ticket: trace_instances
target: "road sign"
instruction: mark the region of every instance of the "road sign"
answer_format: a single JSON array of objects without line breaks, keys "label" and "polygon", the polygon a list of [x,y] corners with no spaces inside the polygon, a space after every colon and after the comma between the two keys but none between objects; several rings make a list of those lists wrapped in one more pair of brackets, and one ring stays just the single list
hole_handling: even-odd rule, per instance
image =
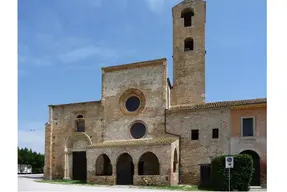
[{"label": "road sign", "polygon": [[234,164],[234,160],[232,156],[229,156],[225,157],[225,167],[228,168],[233,168]]}]

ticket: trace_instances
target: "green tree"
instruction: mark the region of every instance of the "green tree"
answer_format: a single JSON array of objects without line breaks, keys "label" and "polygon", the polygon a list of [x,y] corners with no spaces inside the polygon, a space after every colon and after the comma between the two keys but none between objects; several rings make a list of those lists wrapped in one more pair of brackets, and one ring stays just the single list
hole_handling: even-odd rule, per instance
[{"label": "green tree", "polygon": [[32,166],[32,171],[35,173],[41,173],[43,172],[44,162],[44,155],[40,153],[38,153],[34,151],[32,151],[32,149],[25,148],[21,148],[21,150],[18,146],[18,164],[27,164]]}]

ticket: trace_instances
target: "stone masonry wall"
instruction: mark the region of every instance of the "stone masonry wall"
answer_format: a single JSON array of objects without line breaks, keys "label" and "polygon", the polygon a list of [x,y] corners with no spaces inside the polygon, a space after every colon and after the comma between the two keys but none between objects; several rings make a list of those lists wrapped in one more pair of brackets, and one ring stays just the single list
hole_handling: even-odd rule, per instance
[{"label": "stone masonry wall", "polygon": [[44,179],[51,179],[49,178],[50,172],[50,164],[51,158],[50,147],[50,143],[51,139],[50,141],[51,125],[48,123],[46,123],[45,128],[45,151],[44,168]]},{"label": "stone masonry wall", "polygon": [[[194,1],[185,1],[172,8],[173,24],[173,89],[171,90],[172,96],[172,105],[180,105],[193,104],[205,102],[205,17],[206,13],[205,6],[206,2],[199,0]],[[186,8],[189,8],[193,10],[194,14],[192,18],[192,25],[184,28],[184,20],[181,15]],[[186,38],[193,38],[193,50],[187,51],[184,50],[184,42]]]},{"label": "stone masonry wall", "polygon": [[[67,138],[72,135],[72,134],[76,129],[76,121],[75,123],[76,118],[79,114],[83,115],[85,119],[86,133],[91,139],[93,143],[102,142],[103,138],[102,137],[102,108],[100,102],[89,102],[85,103],[78,103],[66,105],[61,105],[52,107],[53,109],[52,124],[53,128],[52,141],[53,145],[52,154],[48,154],[46,158],[50,155],[52,159],[52,179],[63,179],[64,175],[64,152]],[[47,140],[50,134],[45,134],[46,140]],[[47,170],[50,168],[48,164]],[[46,145],[47,148],[47,142]]]},{"label": "stone masonry wall", "polygon": [[[170,180],[170,168],[171,170],[170,163],[171,145],[156,145],[152,146],[141,146],[113,148],[92,148],[87,150],[87,166],[88,182],[102,184],[107,184],[106,181],[109,183],[116,183],[116,168],[117,160],[120,155],[124,153],[128,153],[132,157],[134,165],[134,185],[142,184],[142,176],[138,176],[138,163],[140,156],[146,152],[150,152],[154,153],[157,157],[159,161],[160,167],[160,175],[152,176],[154,180],[158,182],[157,184],[169,184]],[[112,166],[112,176],[96,176],[96,159],[102,154],[106,154],[110,158]]]},{"label": "stone masonry wall", "polygon": [[[103,92],[102,99],[104,107],[105,128],[104,139],[107,140],[118,140],[133,139],[130,133],[130,126],[135,121],[141,121],[145,123],[147,127],[147,133],[145,137],[146,138],[161,136],[164,134],[164,116],[166,105],[166,88],[167,84],[166,77],[166,62],[161,60],[161,63],[154,65],[134,68],[109,72],[103,71]],[[145,100],[145,107],[139,114],[133,115],[124,115],[120,109],[120,98],[122,94],[130,88],[138,89],[144,94]]]},{"label": "stone masonry wall", "polygon": [[[167,113],[167,131],[173,133],[181,135],[181,141],[180,145],[181,149],[179,154],[181,155],[180,170],[181,183],[185,184],[199,184],[200,174],[200,164],[207,164],[211,163],[211,158],[217,155],[228,154],[229,150],[230,119],[230,109],[205,109],[207,110],[191,111],[187,111]],[[191,129],[199,129],[199,140],[191,140]],[[219,128],[219,139],[212,139],[212,128]]]}]

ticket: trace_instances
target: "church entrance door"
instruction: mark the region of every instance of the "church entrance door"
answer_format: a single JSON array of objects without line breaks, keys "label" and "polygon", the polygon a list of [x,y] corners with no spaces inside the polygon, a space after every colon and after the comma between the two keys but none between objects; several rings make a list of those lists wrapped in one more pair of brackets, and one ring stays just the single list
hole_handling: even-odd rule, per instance
[{"label": "church entrance door", "polygon": [[81,152],[73,152],[73,180],[87,181],[87,168],[86,153],[85,151]]}]

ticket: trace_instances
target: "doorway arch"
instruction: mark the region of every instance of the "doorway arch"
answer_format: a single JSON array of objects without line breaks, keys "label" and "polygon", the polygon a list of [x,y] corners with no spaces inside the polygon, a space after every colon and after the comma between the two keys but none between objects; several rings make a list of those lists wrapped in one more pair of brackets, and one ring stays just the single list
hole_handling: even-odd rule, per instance
[{"label": "doorway arch", "polygon": [[249,150],[245,150],[240,153],[241,154],[246,154],[251,156],[253,160],[253,168],[254,170],[251,182],[250,183],[251,186],[260,186],[260,157],[255,151]]},{"label": "doorway arch", "polygon": [[120,155],[117,160],[116,171],[116,184],[119,185],[133,185],[133,184],[134,166],[132,157],[127,153],[124,153]]},{"label": "doorway arch", "polygon": [[90,138],[86,133],[78,132],[74,132],[66,139],[65,148],[65,168],[64,179],[69,179],[86,181],[87,179],[87,165],[86,152],[87,146],[92,144],[92,142]]}]

